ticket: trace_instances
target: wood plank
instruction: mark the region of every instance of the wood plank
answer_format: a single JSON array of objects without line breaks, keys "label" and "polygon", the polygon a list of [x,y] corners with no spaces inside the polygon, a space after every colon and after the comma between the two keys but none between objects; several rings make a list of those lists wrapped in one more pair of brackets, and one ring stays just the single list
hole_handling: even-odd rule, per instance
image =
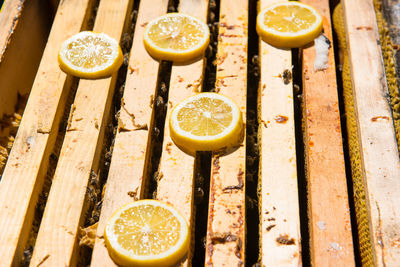
[{"label": "wood plank", "polygon": [[[5,56],[7,51],[11,45],[11,41],[15,31],[18,25],[23,9],[23,3],[18,0],[11,0],[2,4],[0,15],[0,74],[11,67],[8,66],[4,67]],[[1,86],[2,88],[0,97],[0,120],[4,114],[13,114],[15,105],[17,102],[17,94],[15,91],[16,88],[8,89],[8,86]],[[1,80],[4,80],[4,74],[0,78],[0,85],[2,85]],[[0,131],[1,134],[1,128]]]},{"label": "wood plank", "polygon": [[[302,262],[298,190],[296,158],[293,92],[293,84],[291,78],[287,80],[283,79],[284,74],[291,76],[292,70],[292,55],[291,50],[279,49],[268,44],[260,39],[260,50],[259,54],[260,64],[260,82],[259,93],[260,97],[259,114],[259,129],[260,161],[259,180],[261,184],[260,201],[260,228],[261,264],[265,266],[299,266]],[[284,2],[267,0],[259,2],[261,10],[276,2]],[[285,245],[285,240],[290,240],[291,245]]]},{"label": "wood plank", "polygon": [[400,266],[400,214],[397,209],[400,202],[400,185],[398,181],[400,174],[400,159],[396,142],[391,110],[387,100],[388,90],[379,42],[379,37],[373,4],[373,0],[342,0],[345,21],[346,37],[348,46],[354,98],[357,116],[357,121],[363,172],[365,179],[365,186],[367,198],[367,206],[370,217],[370,223],[372,246],[376,266]]},{"label": "wood plank", "polygon": [[[246,144],[245,139],[240,147],[230,149],[224,154],[213,153],[210,181],[210,190],[207,233],[206,242],[206,253],[205,266],[245,266],[246,222],[246,207],[245,203],[246,181]],[[233,99],[238,105],[243,115],[244,123],[246,123],[247,74],[247,51],[248,1],[243,0],[233,2],[226,0],[221,0],[220,7],[219,31],[217,53],[216,91]],[[220,242],[215,242],[215,238],[227,233],[233,235],[232,241]],[[225,190],[231,186],[238,187],[231,190]]]},{"label": "wood plank", "polygon": [[[69,120],[71,122],[67,129],[48,199],[40,227],[31,261],[30,266],[76,266],[77,260],[79,227],[82,226],[86,207],[89,201],[86,193],[91,172],[97,173],[100,155],[103,145],[104,133],[107,125],[117,74],[116,72],[112,77],[95,80],[87,80],[81,79],[76,94]],[[131,12],[133,1],[125,0],[102,0],[99,6],[93,31],[106,33],[117,40],[121,38],[127,18]]]},{"label": "wood plank", "polygon": [[[113,266],[114,264],[109,256],[102,237],[107,220],[119,207],[136,199],[143,198],[144,187],[146,183],[145,179],[149,177],[149,146],[151,142],[151,132],[148,130],[153,128],[153,109],[151,104],[151,100],[156,93],[159,62],[153,59],[146,51],[143,45],[143,34],[146,24],[153,19],[166,13],[168,4],[168,0],[158,0],[156,1],[141,1],[135,28],[135,31],[123,97],[124,107],[120,111],[120,115],[119,128],[123,127],[124,130],[120,131],[116,134],[112,158],[97,231],[96,240],[92,257],[91,266]],[[149,129],[135,130],[139,125],[146,125]],[[135,192],[136,196],[133,199],[127,192]],[[135,115],[134,122],[128,112]]]},{"label": "wood plank", "polygon": [[0,62],[1,62],[5,52],[11,39],[12,34],[13,34],[16,27],[18,21],[21,16],[23,3],[17,0],[10,0],[3,3],[1,8],[0,19],[0,50],[1,48],[0,57]]},{"label": "wood plank", "polygon": [[29,93],[33,83],[41,58],[51,26],[50,15],[47,9],[43,7],[44,3],[37,1],[8,0],[4,5],[3,10],[0,14],[0,111],[0,119],[6,114],[13,114],[18,97],[18,94],[23,95]]},{"label": "wood plank", "polygon": [[324,34],[330,41],[332,46],[329,50],[328,69],[318,71],[314,70],[315,53],[316,49],[313,45],[303,49],[303,97],[305,122],[305,130],[304,135],[306,162],[306,174],[308,185],[308,211],[310,238],[310,251],[312,264],[316,266],[325,265],[354,266],[355,262],[353,248],[347,187],[341,130],[335,65],[329,5],[329,0],[318,1],[314,0],[303,0],[301,1],[316,8],[323,17]]},{"label": "wood plank", "polygon": [[4,171],[0,185],[0,240],[2,247],[0,254],[3,264],[8,266],[13,264],[17,265],[22,257],[23,249],[32,223],[34,210],[39,195],[41,191],[47,168],[49,156],[53,148],[61,117],[64,112],[66,99],[73,79],[65,74],[60,70],[56,59],[58,50],[64,40],[85,27],[92,4],[92,0],[72,0],[62,2],[58,9],[52,28],[32,90],[6,167]]},{"label": "wood plank", "polygon": [[[193,234],[194,228],[193,220],[194,216],[194,168],[195,158],[181,151],[173,142],[170,137],[168,120],[172,107],[176,105],[184,99],[202,90],[202,82],[205,63],[204,58],[191,63],[181,65],[175,64],[172,66],[169,90],[169,102],[164,131],[164,138],[162,152],[159,169],[159,174],[157,192],[157,199],[171,204],[180,211],[187,221],[190,229],[192,229],[192,239],[194,236]],[[189,0],[187,1],[181,1],[178,8],[179,12],[185,13],[194,16],[204,22],[207,20],[208,0]],[[187,258],[183,264],[185,266],[191,266],[192,255],[194,247],[190,247]]]}]

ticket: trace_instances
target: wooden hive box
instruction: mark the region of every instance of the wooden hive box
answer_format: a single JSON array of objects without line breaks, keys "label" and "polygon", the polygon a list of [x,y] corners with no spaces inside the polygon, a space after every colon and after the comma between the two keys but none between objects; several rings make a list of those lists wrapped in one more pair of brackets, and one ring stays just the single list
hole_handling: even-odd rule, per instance
[{"label": "wooden hive box", "polygon": [[[338,44],[332,33],[331,13],[336,1],[320,0],[301,0],[316,8],[323,17],[324,33],[331,43],[327,70],[314,71],[315,49],[313,43],[301,49],[278,49],[260,40],[255,31],[255,18],[258,10],[281,0],[183,0],[179,1],[157,0],[80,0],[42,1],[6,0],[0,16],[0,137],[16,134],[3,158],[8,162],[0,174],[0,266],[114,266],[104,245],[103,234],[107,218],[123,204],[143,198],[153,198],[170,203],[182,212],[191,228],[193,240],[182,266],[309,266],[355,266],[367,262],[362,254],[353,198],[350,167],[345,126],[341,122],[342,106],[341,83],[335,60]],[[400,215],[397,206],[400,201],[400,163],[386,81],[373,0],[342,0],[343,13],[356,115],[368,224],[371,264],[378,266],[400,266]],[[223,152],[198,152],[195,157],[184,154],[172,141],[169,134],[168,118],[172,108],[183,99],[203,91],[215,91],[229,96],[238,103],[246,121],[246,135],[242,145]],[[172,11],[190,14],[209,24],[212,36],[210,47],[204,57],[185,64],[157,61],[148,55],[143,45],[143,31],[149,20]],[[83,30],[104,32],[118,40],[125,54],[124,66],[111,77],[97,80],[79,79],[60,71],[57,61],[58,50],[63,40]],[[11,133],[5,119],[15,112],[18,101],[24,107],[17,133]],[[17,95],[30,95],[26,101]]]}]

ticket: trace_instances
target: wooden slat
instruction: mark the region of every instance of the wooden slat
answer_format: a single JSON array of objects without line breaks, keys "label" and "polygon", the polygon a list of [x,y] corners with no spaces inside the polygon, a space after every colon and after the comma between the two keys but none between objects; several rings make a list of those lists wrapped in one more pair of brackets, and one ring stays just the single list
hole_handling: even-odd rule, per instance
[{"label": "wooden slat", "polygon": [[[30,266],[75,266],[77,259],[79,226],[82,225],[85,213],[85,208],[88,202],[86,193],[89,179],[92,171],[97,173],[100,155],[102,149],[104,133],[107,125],[117,73],[111,77],[97,80],[85,80],[81,79],[76,94],[69,120],[71,122],[67,129],[48,199],[36,242]],[[134,2],[127,0],[102,0],[99,6],[94,27],[94,32],[104,32],[117,40],[121,38],[125,23],[125,19],[130,13]]]},{"label": "wooden slat", "polygon": [[400,266],[400,214],[397,209],[400,202],[400,160],[396,142],[391,110],[387,99],[388,91],[379,41],[379,37],[372,0],[342,0],[343,5],[352,80],[353,92],[357,116],[357,121],[363,171],[364,176],[368,210],[370,217],[370,226],[373,252],[376,266]]},{"label": "wooden slat", "polygon": [[[210,181],[210,190],[206,247],[206,266],[244,266],[245,262],[246,226],[245,200],[246,178],[246,148],[245,139],[240,147],[230,149],[224,154],[213,153]],[[217,54],[216,91],[233,99],[238,105],[243,115],[244,122],[246,122],[247,71],[247,49],[248,1],[241,0],[233,2],[226,0],[221,0],[220,7],[220,19]],[[216,242],[216,238],[226,234],[234,236],[225,242]],[[226,189],[233,186],[235,189]]]},{"label": "wooden slat", "polygon": [[[176,105],[184,99],[194,94],[202,89],[202,82],[205,60],[201,59],[189,64],[180,65],[176,64],[172,66],[169,90],[169,102],[164,131],[164,137],[162,153],[159,170],[157,193],[157,199],[171,204],[180,211],[187,221],[189,226],[193,234],[194,226],[192,222],[194,214],[193,205],[194,207],[194,198],[193,194],[194,186],[194,166],[195,158],[181,151],[172,141],[170,137],[168,120],[172,107]],[[194,16],[206,23],[207,18],[208,0],[189,0],[187,1],[180,1],[178,11]],[[186,266],[191,266],[191,260],[194,248],[192,246],[189,251],[187,259],[183,264]]]},{"label": "wooden slat", "polygon": [[[260,224],[261,264],[267,266],[301,266],[301,243],[297,173],[294,122],[294,114],[292,72],[292,55],[290,50],[274,48],[260,39],[260,86],[259,90],[260,100],[259,112],[260,162],[259,178],[261,185],[261,191],[259,196],[260,206]],[[264,0],[260,2],[260,11],[273,3],[283,1]],[[285,245],[286,240],[291,241]]]},{"label": "wooden slat", "polygon": [[[150,130],[153,126],[152,104],[150,104],[156,93],[157,79],[159,62],[153,59],[146,51],[143,45],[143,34],[146,24],[153,19],[167,12],[168,0],[158,0],[156,1],[141,1],[135,28],[135,31],[123,97],[124,106],[120,111],[120,117],[119,128],[123,130],[118,132],[115,139],[113,153],[102,206],[101,214],[97,230],[96,241],[91,262],[91,266],[113,266],[114,264],[109,256],[106,248],[104,244],[103,236],[105,225],[108,219],[119,207],[136,199],[143,198],[144,187],[146,183],[145,179],[148,178],[149,162],[148,157],[149,153],[148,149],[151,142],[151,137]],[[144,126],[146,123],[147,129],[135,130],[139,125]],[[127,193],[132,192],[136,194],[133,198]],[[129,113],[134,115],[134,123]]]},{"label": "wooden slat", "polygon": [[12,35],[17,25],[18,20],[21,16],[23,3],[17,0],[10,0],[3,3],[0,15],[0,62],[1,62],[9,43]]},{"label": "wooden slat", "polygon": [[59,47],[64,40],[85,27],[92,1],[72,0],[62,2],[58,9],[52,28],[32,90],[7,165],[4,171],[0,185],[0,238],[1,248],[0,253],[2,264],[6,265],[17,264],[22,256],[22,251],[26,241],[33,218],[34,209],[42,186],[48,163],[48,159],[53,147],[58,130],[59,122],[64,112],[66,99],[73,79],[66,75],[60,70],[56,59]]},{"label": "wooden slat", "polygon": [[50,15],[47,9],[48,5],[39,1],[8,0],[4,4],[3,10],[0,14],[0,111],[0,120],[4,114],[13,114],[19,94],[23,95],[29,93],[33,83],[41,58],[51,26]]},{"label": "wooden slat", "polygon": [[[2,73],[6,71],[11,67],[4,68],[5,55],[11,44],[11,40],[22,14],[23,9],[23,5],[21,1],[17,0],[11,0],[4,3],[3,2],[2,11],[0,14],[0,75],[0,85],[2,89],[0,93],[0,120],[4,114],[13,114],[15,105],[17,102],[17,92],[15,92],[16,88],[9,89],[5,82],[7,81]],[[1,128],[0,131],[1,134]]]},{"label": "wooden slat", "polygon": [[315,47],[311,46],[303,50],[303,96],[305,123],[304,132],[306,163],[306,173],[308,185],[308,195],[309,205],[308,212],[310,232],[310,252],[312,265],[319,266],[325,264],[329,265],[350,266],[355,265],[347,188],[340,120],[336,75],[329,5],[329,1],[303,0],[303,2],[316,8],[323,17],[324,34],[330,41],[332,46],[329,50],[328,68],[324,70],[314,71]]}]

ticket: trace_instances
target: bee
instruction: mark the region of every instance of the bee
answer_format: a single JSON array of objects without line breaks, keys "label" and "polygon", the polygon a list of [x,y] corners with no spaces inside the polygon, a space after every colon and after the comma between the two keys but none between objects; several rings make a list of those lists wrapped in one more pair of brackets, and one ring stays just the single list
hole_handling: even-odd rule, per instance
[{"label": "bee", "polygon": [[292,78],[292,74],[290,70],[289,69],[285,69],[282,75],[282,78],[285,85],[289,84],[291,82]]}]

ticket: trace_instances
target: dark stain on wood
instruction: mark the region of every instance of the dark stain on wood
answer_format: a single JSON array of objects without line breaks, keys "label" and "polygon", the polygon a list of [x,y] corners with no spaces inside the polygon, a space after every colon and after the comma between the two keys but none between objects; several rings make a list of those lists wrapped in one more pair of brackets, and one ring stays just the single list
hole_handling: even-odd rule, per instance
[{"label": "dark stain on wood", "polygon": [[277,225],[275,224],[271,224],[273,225],[270,225],[267,227],[266,228],[267,231],[269,231]]},{"label": "dark stain on wood", "polygon": [[360,26],[356,27],[356,30],[365,30],[369,31],[373,29],[372,28],[371,26]]},{"label": "dark stain on wood", "polygon": [[376,206],[378,211],[378,222],[379,222],[376,234],[378,241],[379,246],[381,247],[382,253],[381,259],[383,267],[386,267],[385,258],[385,246],[383,242],[382,231],[382,226],[381,213],[380,208],[378,204],[378,202],[376,202]]},{"label": "dark stain on wood", "polygon": [[242,245],[242,241],[239,237],[237,240],[236,246],[236,250],[235,254],[240,260],[241,258],[241,251],[243,246]]},{"label": "dark stain on wood", "polygon": [[280,236],[276,238],[276,242],[279,244],[284,245],[293,245],[295,244],[295,240],[294,238],[290,238],[287,234],[282,234],[284,235],[281,234]]},{"label": "dark stain on wood", "polygon": [[214,167],[212,171],[213,173],[213,175],[215,175],[219,173],[220,166],[219,163],[219,159],[217,156],[213,162],[213,167]]},{"label": "dark stain on wood", "polygon": [[288,117],[286,116],[280,115],[278,115],[274,117],[275,121],[278,123],[286,123],[288,121]]},{"label": "dark stain on wood", "polygon": [[211,236],[211,243],[214,244],[223,244],[227,242],[233,242],[237,240],[237,236],[230,233],[231,232],[228,232],[224,233],[213,233]]},{"label": "dark stain on wood", "polygon": [[382,121],[380,120],[385,120],[389,121],[390,118],[386,116],[374,116],[376,117],[372,117],[371,120],[373,122]]},{"label": "dark stain on wood", "polygon": [[227,25],[227,24],[222,22],[221,24],[220,22],[220,27],[223,27],[229,30],[231,30],[235,28],[237,26],[235,25]]},{"label": "dark stain on wood", "polygon": [[229,186],[226,187],[221,190],[225,193],[227,192],[225,191],[240,190],[242,189],[244,185],[243,178],[244,173],[240,168],[237,176],[238,183],[237,185]]},{"label": "dark stain on wood", "polygon": [[166,151],[169,153],[167,154],[171,154],[171,146],[173,145],[172,142],[168,142],[166,145]]}]

